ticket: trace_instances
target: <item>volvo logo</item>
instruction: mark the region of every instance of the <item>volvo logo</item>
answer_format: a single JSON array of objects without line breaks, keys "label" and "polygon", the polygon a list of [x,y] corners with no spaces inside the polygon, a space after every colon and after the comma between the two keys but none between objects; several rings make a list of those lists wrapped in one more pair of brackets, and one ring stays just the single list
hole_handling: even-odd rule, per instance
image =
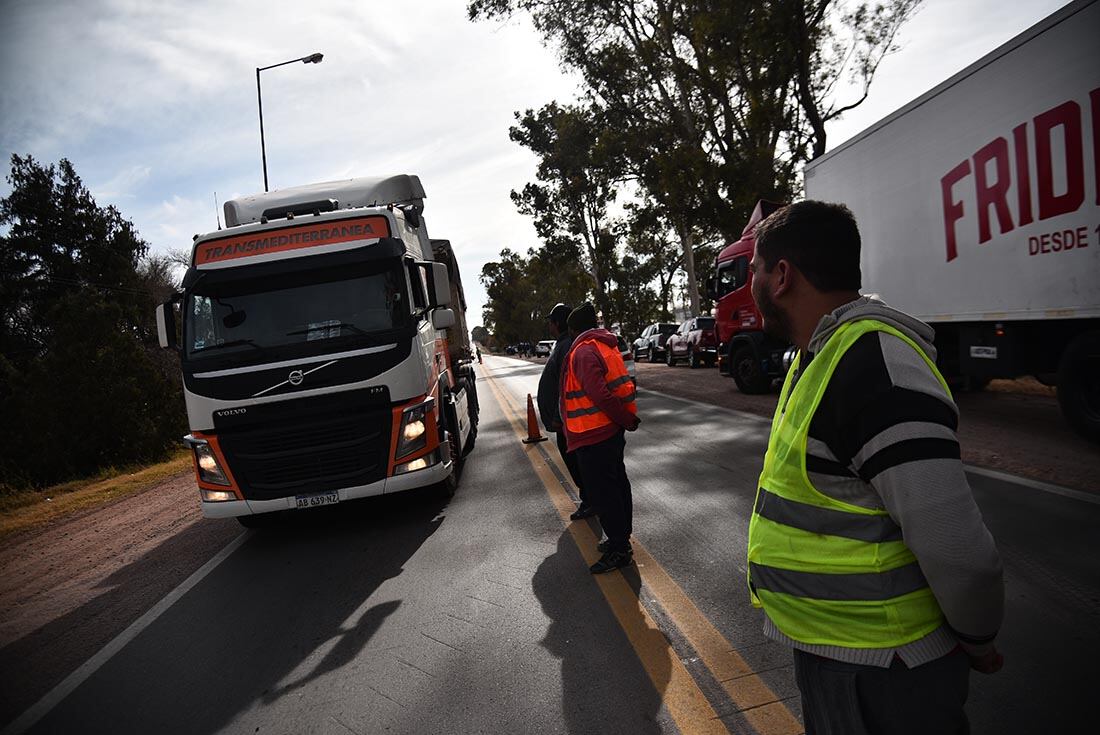
[{"label": "volvo logo", "polygon": [[290,373],[288,377],[288,381],[291,385],[296,386],[300,385],[304,379],[304,373],[300,370],[295,370]]}]

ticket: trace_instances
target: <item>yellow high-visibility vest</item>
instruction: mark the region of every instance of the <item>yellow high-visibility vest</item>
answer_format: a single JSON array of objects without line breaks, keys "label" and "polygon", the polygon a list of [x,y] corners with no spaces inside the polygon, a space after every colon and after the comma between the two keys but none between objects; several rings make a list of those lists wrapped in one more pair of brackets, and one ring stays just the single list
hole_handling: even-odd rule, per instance
[{"label": "yellow high-visibility vest", "polygon": [[950,396],[947,385],[934,363],[915,342],[893,327],[875,320],[860,320],[840,325],[792,388],[802,355],[798,355],[786,377],[772,425],[771,434],[750,523],[748,547],[748,576],[752,603],[764,611],[780,631],[793,640],[809,644],[862,648],[898,647],[926,636],[943,624],[943,615],[912,553],[902,539],[901,529],[884,510],[869,509],[839,501],[816,490],[806,471],[806,451],[809,425],[840,359],[859,338],[872,331],[884,331],[900,339],[918,351]]}]

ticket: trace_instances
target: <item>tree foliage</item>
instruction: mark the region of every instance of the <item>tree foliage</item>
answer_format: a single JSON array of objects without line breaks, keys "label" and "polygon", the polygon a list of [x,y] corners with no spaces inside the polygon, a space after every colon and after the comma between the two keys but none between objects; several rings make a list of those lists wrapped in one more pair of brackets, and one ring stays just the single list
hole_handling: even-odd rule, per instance
[{"label": "tree foliage", "polygon": [[0,432],[0,483],[13,487],[43,485],[94,472],[104,467],[154,459],[162,455],[185,427],[178,386],[178,366],[157,347],[153,308],[173,291],[171,263],[164,257],[147,258],[148,246],[116,208],[98,206],[68,160],[46,166],[29,157],[13,156],[8,180],[13,192],[0,202],[0,372],[0,403],[5,420]]},{"label": "tree foliage", "polygon": [[[797,192],[799,166],[826,151],[826,123],[863,102],[881,59],[894,48],[897,31],[915,10],[921,0],[889,0],[849,3],[833,0],[469,0],[468,11],[472,20],[504,17],[519,12],[528,15],[543,38],[558,51],[563,65],[581,74],[589,117],[603,122],[600,136],[558,136],[550,158],[567,161],[577,154],[591,163],[596,152],[615,164],[609,183],[630,179],[643,189],[642,198],[663,209],[665,224],[678,240],[693,312],[701,308],[695,262],[696,244],[737,239],[758,198],[789,202]],[[559,203],[536,189],[524,189],[523,209],[537,219]],[[841,85],[849,81],[859,90],[853,101],[838,97]],[[548,161],[548,151],[520,139],[512,136]],[[599,288],[606,289],[606,274],[592,270]],[[615,192],[599,188],[603,202],[614,200]],[[552,104],[542,110],[583,111]],[[595,237],[594,247],[615,247]],[[605,182],[587,176],[588,184]]]}]

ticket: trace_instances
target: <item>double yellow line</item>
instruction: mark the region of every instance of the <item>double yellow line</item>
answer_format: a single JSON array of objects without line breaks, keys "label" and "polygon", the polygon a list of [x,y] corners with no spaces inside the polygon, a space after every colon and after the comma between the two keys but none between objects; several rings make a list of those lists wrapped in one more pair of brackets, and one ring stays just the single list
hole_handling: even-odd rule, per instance
[{"label": "double yellow line", "polygon": [[[635,538],[633,543],[634,557],[642,583],[654,602],[694,650],[744,719],[760,735],[795,735],[804,731],[801,723],[724,637],[713,626],[679,586]],[[680,731],[686,734],[702,733],[729,734],[728,730],[623,574],[596,575],[595,580]],[[526,444],[524,449],[532,466],[587,564],[597,561],[597,538],[587,523],[571,523],[569,517],[576,507],[564,484],[568,472],[557,452],[547,451],[538,444]],[[508,398],[493,376],[489,364],[484,364],[483,369],[489,386],[515,434],[521,439],[527,436],[520,411]]]}]

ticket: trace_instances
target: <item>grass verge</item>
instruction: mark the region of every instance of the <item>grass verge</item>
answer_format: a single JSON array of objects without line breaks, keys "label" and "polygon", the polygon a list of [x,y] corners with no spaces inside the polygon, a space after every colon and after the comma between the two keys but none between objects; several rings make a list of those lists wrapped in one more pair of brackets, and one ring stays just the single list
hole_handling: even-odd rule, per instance
[{"label": "grass verge", "polygon": [[39,528],[60,517],[139,493],[173,476],[190,469],[192,465],[190,450],[181,450],[174,453],[170,459],[154,465],[104,470],[95,477],[67,482],[39,490],[0,495],[0,539]]}]

